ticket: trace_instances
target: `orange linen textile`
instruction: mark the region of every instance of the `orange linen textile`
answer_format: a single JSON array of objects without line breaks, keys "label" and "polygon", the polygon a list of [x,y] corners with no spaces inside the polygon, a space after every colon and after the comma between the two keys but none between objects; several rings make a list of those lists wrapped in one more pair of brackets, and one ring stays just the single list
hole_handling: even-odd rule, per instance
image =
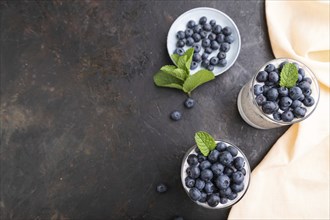
[{"label": "orange linen textile", "polygon": [[330,48],[329,44],[330,40],[329,33],[330,26],[329,21],[330,5],[329,1],[282,1],[266,0],[266,16],[270,40],[275,57],[285,57],[295,59],[305,64],[315,73],[320,85],[320,100],[314,113],[306,120],[290,127],[288,131],[277,141],[263,160],[254,170],[252,174],[250,188],[242,200],[231,209],[228,219],[330,219],[329,208],[329,175],[329,135],[330,93],[329,89],[330,83]]}]

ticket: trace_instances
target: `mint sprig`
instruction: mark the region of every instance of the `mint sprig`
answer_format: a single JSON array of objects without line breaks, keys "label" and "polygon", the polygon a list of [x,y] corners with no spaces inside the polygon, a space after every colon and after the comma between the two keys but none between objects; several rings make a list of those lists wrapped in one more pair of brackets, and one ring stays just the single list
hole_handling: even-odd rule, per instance
[{"label": "mint sprig", "polygon": [[216,145],[216,143],[212,136],[206,132],[202,131],[200,131],[195,133],[195,141],[199,149],[204,156],[208,156],[209,152],[215,149]]},{"label": "mint sprig", "polygon": [[190,76],[190,68],[194,52],[194,48],[189,48],[181,57],[177,54],[173,54],[171,57],[175,64],[176,65],[166,65],[161,68],[160,71],[155,74],[153,78],[156,85],[162,87],[167,87],[179,89],[188,94],[190,96],[191,92],[199,86],[215,78],[214,74],[210,71],[206,70],[201,70]]},{"label": "mint sprig", "polygon": [[280,74],[280,86],[284,87],[291,88],[295,86],[298,79],[298,70],[296,66],[294,64],[290,63],[286,63],[283,67]]}]

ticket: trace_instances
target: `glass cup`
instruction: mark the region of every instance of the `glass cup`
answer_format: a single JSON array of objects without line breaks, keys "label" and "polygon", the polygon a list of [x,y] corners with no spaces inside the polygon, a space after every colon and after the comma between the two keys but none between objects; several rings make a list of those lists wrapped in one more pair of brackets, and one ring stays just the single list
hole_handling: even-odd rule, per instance
[{"label": "glass cup", "polygon": [[[238,154],[237,157],[239,156],[243,158],[244,158],[245,163],[244,168],[246,172],[244,179],[244,189],[240,192],[238,193],[236,198],[233,200],[229,200],[228,198],[228,203],[224,204],[219,203],[216,207],[212,207],[210,206],[206,203],[202,203],[198,201],[192,201],[201,206],[210,209],[219,209],[228,208],[232,206],[238,202],[245,194],[249,186],[250,180],[251,171],[249,163],[247,158],[241,150],[236,146],[228,142],[221,140],[219,140],[215,142],[217,143],[221,142],[225,143],[228,146],[232,146],[238,150]],[[198,147],[195,145],[189,149],[184,156],[182,161],[181,170],[181,179],[184,189],[188,195],[189,199],[189,190],[190,190],[185,184],[185,179],[187,176],[186,170],[189,166],[188,162],[187,164],[187,159],[190,154],[196,154],[195,149]]]},{"label": "glass cup", "polygon": [[[239,112],[244,121],[253,127],[260,129],[269,129],[293,124],[302,121],[309,117],[315,109],[318,103],[320,94],[318,81],[313,73],[307,66],[300,62],[292,59],[284,58],[278,58],[270,61],[263,65],[255,74],[251,80],[242,87],[238,96],[237,103]],[[291,122],[287,122],[280,120],[275,120],[271,114],[265,114],[262,110],[261,106],[258,105],[255,99],[254,90],[254,85],[259,83],[256,80],[257,74],[262,70],[269,64],[273,64],[277,67],[284,61],[292,63],[297,63],[300,68],[304,69],[305,73],[305,77],[309,77],[312,81],[311,88],[312,92],[311,96],[313,97],[315,101],[314,105],[310,107],[306,107],[307,111],[303,118],[294,118]],[[278,110],[281,114],[282,110]]]}]

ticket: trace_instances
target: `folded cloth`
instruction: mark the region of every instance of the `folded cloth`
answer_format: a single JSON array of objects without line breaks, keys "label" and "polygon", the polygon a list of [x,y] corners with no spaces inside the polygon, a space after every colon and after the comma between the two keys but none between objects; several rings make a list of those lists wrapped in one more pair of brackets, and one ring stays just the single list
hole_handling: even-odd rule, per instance
[{"label": "folded cloth", "polygon": [[330,219],[329,208],[329,199],[330,195],[329,186],[330,173],[329,168],[329,134],[330,70],[330,36],[329,32],[330,26],[330,1],[278,1],[266,0],[266,16],[270,40],[275,57],[284,57],[296,59],[309,67],[317,77],[320,87],[320,100],[314,113],[308,118],[302,122],[292,125],[289,129],[275,144],[263,160],[252,172],[250,187],[242,200],[231,209],[228,219]]}]

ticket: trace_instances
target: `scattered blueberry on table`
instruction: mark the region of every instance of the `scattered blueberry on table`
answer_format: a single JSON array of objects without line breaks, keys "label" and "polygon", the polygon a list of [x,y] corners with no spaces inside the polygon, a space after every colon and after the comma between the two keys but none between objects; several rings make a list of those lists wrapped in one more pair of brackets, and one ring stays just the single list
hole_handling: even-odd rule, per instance
[{"label": "scattered blueberry on table", "polygon": [[[193,61],[190,68],[192,70],[196,69],[199,65],[204,68],[213,71],[215,67],[224,67],[227,65],[226,54],[230,49],[230,45],[236,40],[232,34],[232,30],[229,26],[223,27],[219,24],[213,19],[208,22],[207,16],[202,16],[197,23],[195,20],[189,20],[187,24],[185,30],[179,30],[176,35],[178,40],[176,44],[175,54],[181,55],[185,52],[184,47],[193,47],[195,53]],[[219,51],[217,57],[208,57],[214,51]]]},{"label": "scattered blueberry on table", "polygon": [[158,185],[157,186],[156,188],[157,192],[162,193],[166,192],[168,188],[167,187],[165,184],[162,183]]},{"label": "scattered blueberry on table", "polygon": [[170,114],[170,118],[174,121],[179,121],[182,117],[182,113],[178,111],[174,111]]}]

